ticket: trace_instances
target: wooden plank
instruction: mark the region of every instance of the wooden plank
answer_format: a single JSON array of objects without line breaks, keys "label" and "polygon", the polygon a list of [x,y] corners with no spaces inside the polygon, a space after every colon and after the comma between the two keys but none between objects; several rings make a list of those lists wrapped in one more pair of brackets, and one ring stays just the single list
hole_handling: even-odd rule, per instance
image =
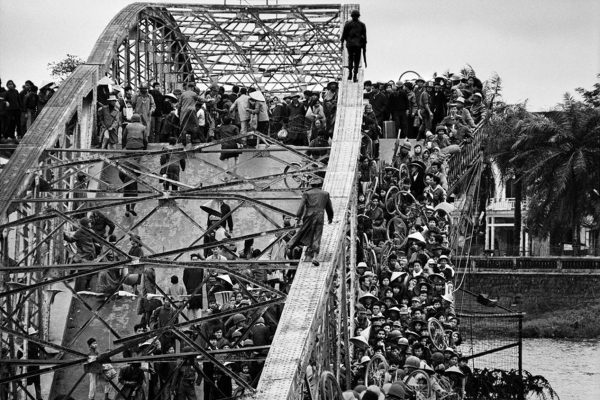
[{"label": "wooden plank", "polygon": [[[261,399],[291,399],[300,398],[298,390],[304,376],[308,362],[315,344],[316,334],[324,316],[330,287],[335,271],[339,246],[343,245],[346,233],[346,221],[357,170],[357,163],[360,147],[363,104],[362,96],[363,78],[362,69],[359,73],[359,82],[355,83],[345,80],[341,81],[335,132],[331,148],[331,154],[323,187],[331,196],[335,215],[333,223],[325,226],[321,243],[320,266],[315,268],[311,263],[300,263],[283,311],[256,393],[252,398]],[[348,5],[343,7],[343,21],[350,16],[348,11],[358,6]]]}]

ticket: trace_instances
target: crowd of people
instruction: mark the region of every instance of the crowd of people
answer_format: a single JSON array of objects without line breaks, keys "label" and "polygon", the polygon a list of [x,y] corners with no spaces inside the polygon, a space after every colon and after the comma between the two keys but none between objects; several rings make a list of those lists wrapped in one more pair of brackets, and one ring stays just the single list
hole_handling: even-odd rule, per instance
[{"label": "crowd of people", "polygon": [[[320,92],[307,90],[301,93],[286,95],[282,97],[273,96],[251,87],[247,88],[234,85],[228,91],[217,83],[212,83],[207,90],[201,91],[194,82],[188,83],[184,89],[176,89],[171,93],[164,93],[160,83],[154,81],[151,90],[147,84],[140,84],[136,94],[130,85],[121,87],[106,77],[99,81],[98,100],[98,132],[93,143],[104,148],[117,148],[120,136],[123,148],[138,149],[139,143],[132,148],[125,137],[130,123],[138,122],[146,128],[134,137],[141,137],[141,148],[146,148],[148,143],[157,142],[164,143],[175,137],[178,143],[203,143],[226,138],[235,134],[244,134],[255,131],[261,134],[274,137],[288,144],[307,146],[318,137],[331,138],[337,103],[338,82],[331,82]],[[255,147],[257,143],[256,136],[241,139],[238,144]],[[233,132],[232,126],[239,128]]]},{"label": "crowd of people", "polygon": [[[453,271],[449,241],[451,221],[448,205],[447,160],[470,138],[485,112],[481,82],[475,77],[452,76],[382,84],[365,81],[365,104],[358,191],[359,260],[356,269],[357,284],[351,377],[354,390],[343,393],[346,399],[380,398],[409,399],[413,387],[404,383],[415,369],[426,372],[438,399],[453,394],[462,397],[470,372],[459,350],[461,341],[453,294]],[[281,99],[251,88],[232,87],[229,93],[216,83],[203,92],[193,84],[163,95],[160,84],[140,85],[136,94],[131,86],[120,87],[104,77],[99,83],[98,127],[95,144],[104,148],[144,149],[152,142],[167,142],[170,147],[230,138],[255,131],[296,146],[326,147],[333,134],[338,92],[338,82],[330,82],[323,91],[288,95]],[[234,277],[210,269],[186,268],[167,282],[157,282],[154,269],[143,265],[125,270],[111,269],[85,279],[84,288],[110,296],[127,284],[138,298],[139,321],[132,334],[168,327],[181,321],[234,310],[251,304],[251,297],[268,301],[273,293],[256,287],[250,288]],[[105,398],[161,399],[196,398],[195,387],[204,381],[204,400],[230,397],[244,386],[205,359],[199,365],[194,355],[179,360],[131,362],[118,369],[109,363],[91,363],[89,398],[94,399],[99,384],[103,381]],[[123,357],[132,357],[195,352],[198,345],[204,350],[250,349],[242,354],[254,361],[226,361],[231,355],[221,354],[216,357],[250,386],[256,386],[268,350],[262,347],[271,343],[281,311],[275,304],[259,315],[250,310],[188,326],[185,331],[188,342],[168,331],[127,350]],[[53,93],[52,85],[42,87],[43,96],[29,80],[20,94],[9,81],[7,90],[0,89],[0,120],[3,138],[20,138]],[[76,254],[73,261],[90,261],[102,256],[110,262],[120,258],[98,238],[115,243],[115,224],[98,210],[79,219],[77,229],[64,235],[65,241],[75,243]],[[320,236],[308,238],[289,233],[263,257],[274,259],[297,259],[306,245],[308,258],[318,258]],[[249,239],[240,250],[232,243],[191,255],[191,260],[251,259],[262,253]],[[284,292],[288,290],[294,273],[253,269],[250,264],[244,274]],[[176,182],[185,166],[185,157],[174,162],[165,155],[161,159],[165,190],[177,190]],[[391,122],[400,132],[392,159],[382,160],[378,145]],[[205,238],[205,243],[218,242],[231,236],[234,222],[230,216]],[[222,150],[257,146],[258,139],[250,137],[223,142]],[[207,219],[207,227],[217,223],[231,208],[221,200]],[[324,210],[331,222],[333,215],[327,193],[318,190],[321,229]],[[124,196],[137,197],[137,183],[124,173]],[[133,235],[129,256],[143,257],[142,237]],[[304,221],[298,232],[312,224],[306,208],[310,201],[310,189],[298,217]],[[90,362],[100,354],[96,338],[88,338]],[[220,159],[229,162],[240,154],[223,152]],[[373,360],[383,360],[384,369],[369,368]],[[307,154],[316,158],[326,156],[326,152],[308,150]],[[134,203],[127,205],[127,213],[136,216]],[[291,227],[293,219],[285,217],[283,227]]]},{"label": "crowd of people", "polygon": [[[358,229],[360,238],[356,274],[356,300],[352,349],[351,390],[344,392],[345,400],[433,398],[464,398],[471,372],[460,350],[461,341],[460,323],[454,304],[454,277],[450,237],[453,221],[447,177],[449,157],[470,140],[485,111],[481,82],[474,76],[453,75],[428,81],[419,78],[413,81],[380,83],[364,82],[367,102],[363,116],[363,143],[359,168]],[[387,125],[392,121],[399,130],[393,155],[384,160],[379,151],[379,144]]]},{"label": "crowd of people", "polygon": [[31,80],[27,80],[19,91],[14,81],[10,80],[6,81],[6,88],[2,86],[2,82],[0,79],[0,139],[3,143],[16,142],[23,137],[36,118],[55,92],[57,86],[52,82],[42,82],[40,87],[36,86]]},{"label": "crowd of people", "polygon": [[[365,97],[370,102],[364,113],[369,117],[365,122],[370,136],[374,141],[382,130],[391,130],[394,137],[399,130],[401,138],[410,138],[425,142],[417,154],[418,157],[429,157],[436,147],[441,150],[451,145],[460,144],[469,139],[476,126],[483,120],[486,110],[482,82],[475,76],[452,75],[448,77],[438,76],[428,81],[420,77],[415,80],[380,83],[365,82]],[[433,146],[426,146],[431,142]],[[377,158],[377,152],[373,155]]]}]

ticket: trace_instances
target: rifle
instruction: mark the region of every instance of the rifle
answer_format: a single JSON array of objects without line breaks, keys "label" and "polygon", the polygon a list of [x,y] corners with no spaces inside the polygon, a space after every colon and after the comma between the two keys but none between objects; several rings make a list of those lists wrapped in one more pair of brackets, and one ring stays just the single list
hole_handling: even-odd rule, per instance
[{"label": "rifle", "polygon": [[365,69],[367,66],[366,51],[366,47],[363,47],[363,57]]}]

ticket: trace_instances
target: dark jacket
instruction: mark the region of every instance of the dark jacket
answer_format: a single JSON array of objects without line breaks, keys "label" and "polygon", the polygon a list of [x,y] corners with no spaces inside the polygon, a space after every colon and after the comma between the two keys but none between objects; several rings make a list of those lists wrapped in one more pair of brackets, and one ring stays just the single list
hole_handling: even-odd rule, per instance
[{"label": "dark jacket", "polygon": [[149,90],[149,94],[153,97],[155,105],[155,109],[152,113],[153,118],[154,117],[160,117],[163,113],[165,110],[165,104],[164,95],[158,91],[154,90]]},{"label": "dark jacket", "polygon": [[[233,231],[233,220],[232,215],[230,215],[222,222],[221,226],[226,229],[227,229],[228,226],[229,231]],[[225,216],[227,214],[231,211],[231,207],[227,204],[223,202],[220,207],[221,216]]]},{"label": "dark jacket", "polygon": [[378,92],[371,97],[370,102],[373,108],[378,123],[380,123],[387,117],[388,107],[388,99],[386,95],[380,92]]},{"label": "dark jacket", "polygon": [[392,115],[396,115],[404,113],[409,109],[409,101],[408,96],[406,92],[402,90],[398,90],[397,92],[391,94],[389,98],[388,107],[389,110]]},{"label": "dark jacket", "polygon": [[103,237],[106,233],[106,228],[108,225],[109,229],[108,235],[110,235],[114,232],[115,228],[115,224],[108,218],[103,214],[95,210],[91,219],[91,227],[94,232],[98,235]]},{"label": "dark jacket", "polygon": [[73,243],[73,241],[76,245],[79,256],[87,260],[91,260],[95,258],[96,252],[94,242],[92,235],[89,229],[85,228],[79,228],[72,236],[64,235],[64,239],[68,242]]},{"label": "dark jacket", "polygon": [[130,122],[126,127],[123,132],[122,140],[122,144],[123,148],[132,150],[145,149],[147,148],[147,134],[146,127],[142,123],[138,122]]},{"label": "dark jacket", "polygon": [[344,27],[341,40],[346,42],[346,47],[356,47],[365,48],[367,41],[366,30],[366,26],[363,22],[356,20],[347,21]]},{"label": "dark jacket", "polygon": [[[185,160],[180,153],[163,153],[160,158],[160,163],[162,167],[160,171],[162,175],[167,174],[169,179],[176,180],[180,180],[180,171],[185,171],[186,164]],[[170,148],[168,148],[164,150],[170,150]],[[174,147],[172,150],[175,150]]]},{"label": "dark jacket", "polygon": [[8,89],[3,95],[4,99],[9,103],[7,107],[7,110],[21,110],[22,107],[21,98],[18,91],[15,89]]}]

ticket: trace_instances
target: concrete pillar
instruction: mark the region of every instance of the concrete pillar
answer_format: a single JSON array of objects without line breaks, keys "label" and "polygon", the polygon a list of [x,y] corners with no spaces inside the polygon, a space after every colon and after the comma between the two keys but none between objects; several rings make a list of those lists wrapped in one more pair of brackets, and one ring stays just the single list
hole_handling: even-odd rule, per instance
[{"label": "concrete pillar", "polygon": [[491,230],[490,239],[490,245],[489,249],[496,251],[495,250],[495,217],[490,217],[491,221],[490,226]]}]

